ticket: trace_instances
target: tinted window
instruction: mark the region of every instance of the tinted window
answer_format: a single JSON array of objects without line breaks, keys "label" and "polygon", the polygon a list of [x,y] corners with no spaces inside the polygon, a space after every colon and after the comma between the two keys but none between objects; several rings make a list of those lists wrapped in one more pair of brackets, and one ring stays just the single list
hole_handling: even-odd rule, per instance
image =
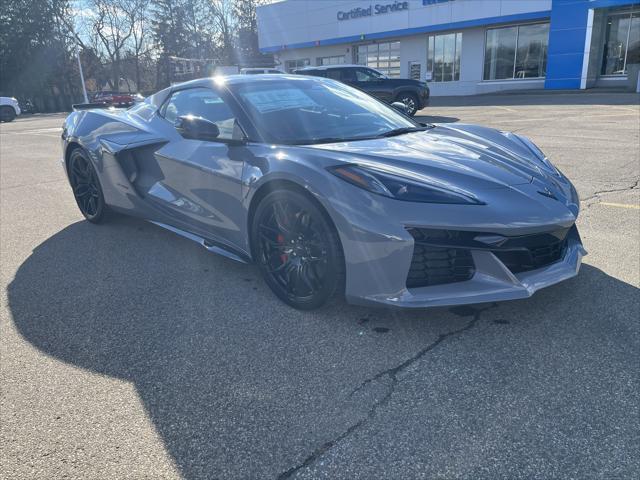
[{"label": "tinted window", "polygon": [[297,72],[306,75],[316,76],[320,77],[324,77],[326,76],[326,72],[322,70],[304,70],[306,71]]},{"label": "tinted window", "polygon": [[431,72],[431,77],[432,81],[437,82],[458,81],[460,77],[460,62],[462,42],[462,32],[448,34],[429,36],[428,43],[427,72]]},{"label": "tinted window", "polygon": [[341,77],[340,79],[344,82],[354,82],[357,80],[356,73],[356,69],[354,68],[346,68],[340,70]]},{"label": "tinted window", "polygon": [[361,68],[357,68],[355,73],[357,81],[362,82],[374,81],[382,79],[383,77],[381,74],[373,70]]},{"label": "tinted window", "polygon": [[548,38],[549,34],[549,23],[508,27],[488,30],[486,36],[484,75],[484,80],[492,80],[520,78],[540,78],[545,76],[546,72]]},{"label": "tinted window", "polygon": [[228,106],[218,94],[211,89],[203,88],[196,88],[175,92],[170,98],[163,108],[162,114],[167,121],[174,123],[181,116],[191,115],[201,117],[214,123],[218,126],[220,133],[219,138],[224,139],[240,139],[242,135],[237,124],[235,116]]},{"label": "tinted window", "polygon": [[343,74],[344,70],[336,69],[330,69],[328,70],[327,71],[327,78],[330,78],[336,80],[343,80]]},{"label": "tinted window", "polygon": [[515,78],[535,78],[544,77],[546,73],[547,53],[547,46],[549,34],[549,24],[540,24],[536,25],[523,26],[519,27],[518,46],[516,52],[516,57]]},{"label": "tinted window", "polygon": [[623,75],[628,72],[628,64],[640,63],[640,12],[632,12],[634,13],[617,14],[608,17],[606,31],[601,74],[606,75]]},{"label": "tinted window", "polygon": [[250,114],[256,127],[270,143],[306,144],[363,139],[373,137],[400,128],[420,126],[414,122],[385,104],[358,90],[333,80],[302,77],[295,80],[282,80],[275,76],[273,81],[265,82],[247,82],[228,86]]}]

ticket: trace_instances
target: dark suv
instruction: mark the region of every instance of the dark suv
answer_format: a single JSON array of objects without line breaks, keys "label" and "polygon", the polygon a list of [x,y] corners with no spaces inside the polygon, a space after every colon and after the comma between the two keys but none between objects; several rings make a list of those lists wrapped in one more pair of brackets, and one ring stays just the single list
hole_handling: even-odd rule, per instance
[{"label": "dark suv", "polygon": [[429,97],[429,90],[426,83],[410,79],[389,78],[376,70],[362,65],[333,65],[331,66],[305,67],[293,71],[298,74],[317,76],[335,79],[355,87],[387,103],[400,102],[405,104],[408,114],[413,116],[419,110],[427,106]]}]

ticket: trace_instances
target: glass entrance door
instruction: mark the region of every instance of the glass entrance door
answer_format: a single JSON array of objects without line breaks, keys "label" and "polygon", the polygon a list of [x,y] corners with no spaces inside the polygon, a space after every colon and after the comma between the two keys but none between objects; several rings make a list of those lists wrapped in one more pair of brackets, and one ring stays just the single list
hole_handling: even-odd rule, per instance
[{"label": "glass entrance door", "polygon": [[611,15],[607,19],[601,75],[612,76],[627,74],[627,64],[634,63],[640,63],[640,17],[640,11]]}]

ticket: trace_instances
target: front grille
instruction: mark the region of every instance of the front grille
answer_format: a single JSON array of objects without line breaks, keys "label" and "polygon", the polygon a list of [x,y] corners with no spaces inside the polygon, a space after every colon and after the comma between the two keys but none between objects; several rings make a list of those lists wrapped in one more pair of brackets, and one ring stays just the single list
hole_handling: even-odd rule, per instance
[{"label": "front grille", "polygon": [[535,245],[519,250],[508,251],[492,250],[498,259],[502,261],[509,270],[514,274],[533,270],[550,265],[562,259],[566,246],[567,242],[566,238],[549,243]]},{"label": "front grille", "polygon": [[415,240],[413,257],[407,280],[407,288],[413,288],[459,282],[471,279],[476,271],[471,252],[475,250],[491,251],[514,274],[537,269],[550,265],[562,259],[566,250],[568,234],[571,229],[567,228],[546,233],[511,237],[482,232],[478,232],[409,228],[408,230]]},{"label": "front grille", "polygon": [[407,280],[407,288],[414,288],[460,282],[471,279],[475,271],[475,268],[470,250],[451,248],[437,248],[416,244],[414,247],[414,252]]}]

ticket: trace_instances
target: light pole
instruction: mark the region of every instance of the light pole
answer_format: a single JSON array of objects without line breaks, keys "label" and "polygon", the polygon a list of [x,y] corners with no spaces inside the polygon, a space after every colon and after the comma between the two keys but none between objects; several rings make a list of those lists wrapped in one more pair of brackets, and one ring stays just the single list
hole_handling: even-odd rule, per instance
[{"label": "light pole", "polygon": [[84,78],[82,66],[80,56],[80,52],[78,47],[76,50],[79,70],[82,87],[84,97],[84,101],[85,103],[89,103]]}]

